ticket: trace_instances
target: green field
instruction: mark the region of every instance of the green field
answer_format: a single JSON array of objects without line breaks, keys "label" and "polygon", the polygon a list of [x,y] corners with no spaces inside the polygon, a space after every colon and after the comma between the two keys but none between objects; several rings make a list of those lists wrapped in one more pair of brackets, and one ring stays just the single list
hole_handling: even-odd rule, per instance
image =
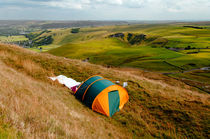
[{"label": "green field", "polygon": [[[71,28],[63,29],[50,29],[44,32],[40,31],[31,33],[36,38],[32,38],[36,41],[48,36],[52,36],[53,40],[53,44],[41,46],[36,48],[29,48],[38,52],[40,51],[38,48],[42,47],[44,52],[48,51],[54,55],[83,60],[84,59],[89,58],[92,63],[122,67],[128,67],[139,68],[151,71],[162,72],[172,72],[192,69],[210,66],[210,45],[210,30],[208,26],[195,25],[204,28],[202,29],[197,29],[189,27],[184,27],[186,23],[184,24],[151,24],[129,25],[109,26],[93,27],[81,28],[79,33],[71,33]],[[145,34],[147,39],[138,44],[132,45],[128,43],[128,40],[124,39],[124,40],[117,38],[108,38],[108,36],[115,33],[124,33],[127,37],[126,33],[141,34]],[[23,36],[13,36],[11,37],[0,37],[0,40],[6,40],[15,41],[28,39]],[[178,48],[183,49],[189,47],[194,49],[174,51],[165,48]]]},{"label": "green field", "polygon": [[52,49],[59,47],[59,45],[50,44],[52,45],[48,45],[40,46],[42,47],[42,51],[40,51],[40,47],[35,48],[36,47],[28,48],[31,50],[38,52],[46,52]]},{"label": "green field", "polygon": [[164,61],[169,59],[173,59],[184,56],[185,55],[172,51],[168,50],[164,48],[153,48],[149,46],[135,47],[130,47],[124,43],[116,39],[101,39],[103,40],[99,40],[89,41],[85,43],[73,44],[67,44],[52,50],[49,52],[55,55],[58,55],[71,58],[79,59],[83,59],[90,58],[90,62],[91,62],[104,65],[108,65],[124,67],[135,67],[148,69],[151,67],[142,66],[142,64],[153,64],[153,66],[157,68],[151,70],[165,71],[172,70],[176,70],[176,68],[166,64],[166,69],[162,69],[160,70],[158,65]]},{"label": "green field", "polygon": [[[81,28],[80,32],[76,34],[71,34],[69,29],[57,29],[51,30],[51,34],[54,34],[54,44],[62,46],[55,49],[50,50],[49,52],[55,55],[78,59],[82,59],[90,58],[90,62],[104,65],[108,65],[124,67],[132,67],[161,72],[168,72],[192,69],[197,68],[208,66],[210,65],[210,58],[209,49],[200,49],[198,53],[194,54],[186,54],[189,52],[194,51],[198,51],[197,47],[198,48],[207,48],[210,44],[210,36],[209,29],[201,29],[187,28],[182,25],[171,24],[166,24],[162,25],[137,25],[109,26],[89,28]],[[127,42],[116,38],[106,38],[111,34],[118,33],[120,32],[125,33],[146,34],[148,41],[145,41],[140,44],[136,45],[131,45]],[[168,47],[173,48],[185,48],[189,46],[194,49],[176,52],[164,48]],[[165,40],[167,40],[166,44],[162,45]]]},{"label": "green field", "polygon": [[18,36],[0,36],[0,42],[9,42],[7,43],[11,42],[15,42],[28,40],[25,36],[21,35],[16,35]]}]

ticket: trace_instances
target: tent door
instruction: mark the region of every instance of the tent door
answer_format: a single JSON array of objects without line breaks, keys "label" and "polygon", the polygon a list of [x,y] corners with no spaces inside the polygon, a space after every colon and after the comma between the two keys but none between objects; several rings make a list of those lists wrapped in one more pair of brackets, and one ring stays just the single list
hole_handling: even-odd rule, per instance
[{"label": "tent door", "polygon": [[120,101],[119,93],[116,89],[116,91],[112,91],[108,93],[109,101],[109,110],[110,118],[115,112],[119,111],[119,107]]}]

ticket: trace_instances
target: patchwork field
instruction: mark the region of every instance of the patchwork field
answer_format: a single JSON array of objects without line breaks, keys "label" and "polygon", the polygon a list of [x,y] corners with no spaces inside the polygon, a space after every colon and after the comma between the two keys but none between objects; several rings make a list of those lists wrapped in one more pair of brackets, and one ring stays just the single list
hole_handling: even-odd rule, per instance
[{"label": "patchwork field", "polygon": [[[111,26],[92,28],[81,28],[79,33],[71,34],[69,29],[58,30],[52,30],[52,35],[54,31],[54,43],[62,46],[58,48],[48,52],[50,53],[66,57],[72,58],[83,59],[90,58],[90,62],[116,66],[140,67],[144,69],[151,70],[147,65],[151,62],[156,68],[155,63],[163,65],[164,67],[160,69],[151,68],[155,71],[167,72],[175,68],[175,71],[179,71],[180,67],[184,69],[190,69],[204,67],[210,65],[209,61],[210,57],[209,51],[210,41],[209,37],[210,37],[209,29],[197,29],[184,27],[184,25],[171,25],[165,24],[167,25],[145,25],[115,26]],[[143,41],[139,44],[131,45],[121,39],[117,38],[107,38],[111,34],[118,33],[120,32],[125,33],[127,32],[141,34],[145,34],[148,39]],[[184,51],[180,51],[176,52],[165,48],[176,48],[178,49],[187,48],[190,47],[190,49]],[[193,54],[187,54],[192,51],[197,52]]]},{"label": "patchwork field", "polygon": [[0,42],[4,42],[3,43],[5,42],[8,43],[13,42],[24,41],[29,40],[23,35],[18,35],[16,36],[0,36]]}]

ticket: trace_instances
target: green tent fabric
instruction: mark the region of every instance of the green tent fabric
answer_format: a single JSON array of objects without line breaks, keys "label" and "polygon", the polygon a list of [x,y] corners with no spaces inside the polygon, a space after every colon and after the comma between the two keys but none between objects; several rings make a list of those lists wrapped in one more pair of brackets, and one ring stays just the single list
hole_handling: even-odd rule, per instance
[{"label": "green tent fabric", "polygon": [[100,76],[93,76],[89,78],[83,83],[82,83],[78,89],[75,94],[76,98],[82,101],[87,106],[93,109],[93,110],[108,116],[110,117],[112,116],[123,107],[126,102],[128,101],[129,97],[127,92],[124,88],[120,86],[115,84],[109,80],[104,78]]},{"label": "green tent fabric", "polygon": [[111,117],[115,112],[119,111],[119,106],[120,102],[119,93],[118,91],[112,91],[108,93],[109,101],[109,111],[110,109],[109,113]]}]

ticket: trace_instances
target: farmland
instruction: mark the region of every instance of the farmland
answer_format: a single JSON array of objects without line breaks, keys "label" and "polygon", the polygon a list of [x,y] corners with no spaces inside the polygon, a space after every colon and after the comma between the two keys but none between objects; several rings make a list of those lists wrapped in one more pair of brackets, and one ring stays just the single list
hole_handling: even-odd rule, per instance
[{"label": "farmland", "polygon": [[[166,75],[179,79],[189,79],[184,81],[203,90],[201,86],[208,86],[209,82],[209,77],[203,76],[197,72],[183,73],[185,71],[210,66],[210,32],[209,25],[196,25],[204,28],[200,29],[185,26],[185,24],[152,24],[109,26],[90,28],[81,28],[79,33],[73,34],[69,33],[70,29],[61,29],[51,30],[54,35],[54,43],[61,46],[50,50],[48,52],[54,55],[83,60],[88,58],[89,62],[106,66],[109,66],[125,68],[130,67],[154,72],[163,73],[170,73]],[[127,39],[125,39],[129,32],[135,35],[138,34],[142,34],[146,35],[146,39],[137,44],[131,45]],[[111,38],[108,36],[116,33],[124,33],[124,38],[115,37]],[[205,74],[209,75],[209,71],[199,71]],[[209,92],[209,88],[204,88],[205,91]],[[202,83],[198,85],[197,81]],[[175,74],[169,74],[171,73],[177,73]]]},{"label": "farmland", "polygon": [[18,35],[16,36],[0,36],[0,42],[9,42],[7,43],[13,42],[24,41],[29,40],[23,35]]},{"label": "farmland", "polygon": [[[47,52],[57,56],[60,56],[73,59],[78,59],[83,60],[88,59],[90,63],[98,64],[109,67],[126,68],[130,68],[159,73],[178,79],[188,79],[184,82],[196,86],[200,89],[204,86],[208,86],[209,82],[209,77],[204,75],[209,75],[209,71],[202,71],[198,69],[205,67],[210,67],[210,26],[209,22],[199,22],[197,23],[179,23],[145,24],[116,25],[92,27],[86,27],[78,28],[77,32],[71,31],[76,28],[56,28],[44,30],[42,29],[27,34],[27,39],[31,40],[34,44],[30,49],[40,53],[40,47],[42,48],[42,52]],[[185,73],[185,71],[189,71],[197,68],[198,72],[193,71]],[[203,90],[209,92],[209,86]],[[202,72],[202,74],[198,73]]]}]

